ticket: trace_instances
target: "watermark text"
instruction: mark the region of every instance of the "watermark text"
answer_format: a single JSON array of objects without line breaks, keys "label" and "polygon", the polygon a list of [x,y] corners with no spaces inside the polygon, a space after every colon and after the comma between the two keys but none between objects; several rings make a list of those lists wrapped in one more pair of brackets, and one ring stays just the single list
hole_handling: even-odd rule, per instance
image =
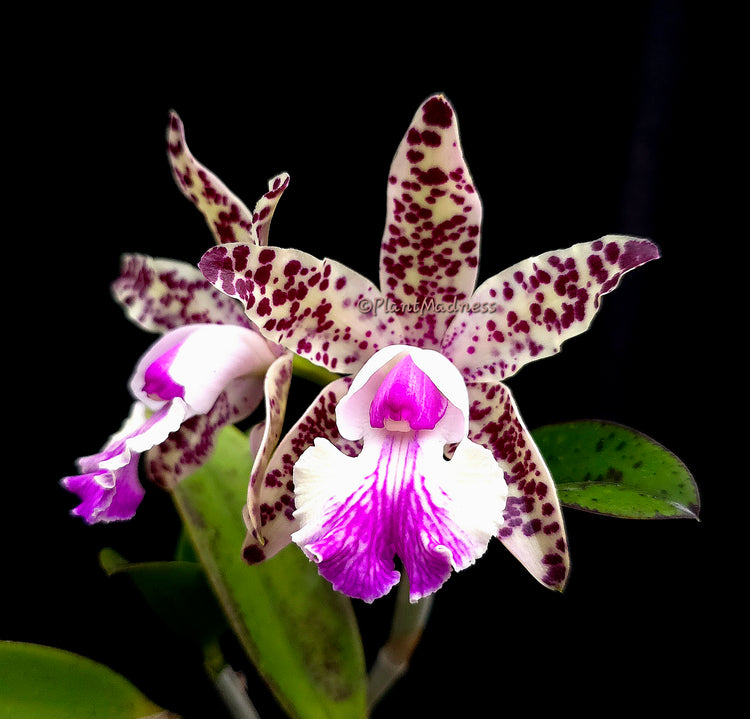
[{"label": "watermark text", "polygon": [[380,313],[387,314],[418,314],[423,316],[427,314],[441,314],[445,313],[456,314],[466,312],[487,314],[496,312],[497,306],[495,302],[471,302],[455,300],[449,303],[445,302],[436,302],[433,298],[412,304],[395,302],[386,298],[378,298],[374,299],[362,298],[357,303],[358,310],[363,313],[376,315]]}]

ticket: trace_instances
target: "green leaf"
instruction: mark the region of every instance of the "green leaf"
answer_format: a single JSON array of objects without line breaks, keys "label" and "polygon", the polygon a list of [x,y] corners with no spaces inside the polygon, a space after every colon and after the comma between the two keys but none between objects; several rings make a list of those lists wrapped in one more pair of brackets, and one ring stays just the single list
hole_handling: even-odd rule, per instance
[{"label": "green leaf", "polygon": [[248,567],[241,556],[246,530],[242,517],[251,465],[247,437],[232,426],[222,431],[213,457],[196,473],[181,482],[174,490],[175,501],[205,570],[235,633],[251,659],[288,713],[297,719],[357,719],[366,715],[366,681],[362,645],[352,607],[348,599],[335,592],[296,546],[291,545],[267,562]]},{"label": "green leaf", "polygon": [[643,519],[670,518],[698,518],[700,501],[697,488],[691,473],[675,455],[652,439],[628,427],[603,421],[576,421],[540,427],[532,434],[552,473],[561,503],[569,507],[616,517]]},{"label": "green leaf", "polygon": [[109,575],[128,575],[148,603],[165,623],[178,635],[196,642],[204,648],[213,643],[229,626],[200,565],[187,561],[162,561],[138,563],[130,563],[112,549],[103,549],[100,553],[100,564]]},{"label": "green leaf", "polygon": [[123,677],[107,667],[84,657],[62,650],[34,644],[0,641],[0,719],[141,719],[147,717],[158,719],[177,718],[151,702]]}]

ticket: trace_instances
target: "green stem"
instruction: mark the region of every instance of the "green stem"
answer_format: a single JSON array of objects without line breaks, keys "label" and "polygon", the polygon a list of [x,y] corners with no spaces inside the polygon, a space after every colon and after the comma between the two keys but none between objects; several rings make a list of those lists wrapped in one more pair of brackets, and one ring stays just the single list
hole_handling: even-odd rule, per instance
[{"label": "green stem", "polygon": [[341,377],[325,368],[314,364],[308,360],[295,354],[293,357],[293,375],[301,377],[320,385],[324,386]]},{"label": "green stem", "polygon": [[398,587],[396,602],[389,638],[379,651],[368,679],[368,709],[372,709],[382,697],[407,670],[412,655],[420,640],[432,606],[434,594],[427,596],[414,603],[409,601],[409,585],[408,580],[404,574]]}]

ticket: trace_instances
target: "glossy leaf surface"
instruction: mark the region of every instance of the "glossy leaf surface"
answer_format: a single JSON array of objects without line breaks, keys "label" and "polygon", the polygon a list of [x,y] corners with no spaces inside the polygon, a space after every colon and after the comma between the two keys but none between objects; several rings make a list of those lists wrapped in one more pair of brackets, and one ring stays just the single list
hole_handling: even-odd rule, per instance
[{"label": "glossy leaf surface", "polygon": [[650,519],[667,518],[699,518],[699,494],[691,473],[675,455],[654,440],[628,427],[601,421],[576,421],[540,427],[532,434],[553,475],[561,503],[569,507],[622,518]]},{"label": "glossy leaf surface", "polygon": [[175,501],[205,570],[234,631],[251,659],[290,716],[300,719],[355,719],[365,716],[365,669],[361,641],[349,599],[336,593],[295,545],[291,545],[267,562],[249,566],[242,559],[241,552],[246,533],[242,515],[251,463],[247,437],[232,426],[222,431],[215,454],[198,472],[181,482],[174,490]]},{"label": "glossy leaf surface", "polygon": [[82,656],[59,649],[39,645],[2,641],[0,645],[0,719],[145,719],[178,719],[176,715],[166,712],[147,699],[141,692],[122,676],[109,668]]}]

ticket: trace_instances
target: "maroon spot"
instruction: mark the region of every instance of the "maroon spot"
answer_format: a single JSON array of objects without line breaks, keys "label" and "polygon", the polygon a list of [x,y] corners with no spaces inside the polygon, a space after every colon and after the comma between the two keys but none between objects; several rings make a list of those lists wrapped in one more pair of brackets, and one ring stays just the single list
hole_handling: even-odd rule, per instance
[{"label": "maroon spot", "polygon": [[424,158],[424,154],[420,151],[416,150],[408,150],[407,153],[407,159],[413,164],[420,162]]},{"label": "maroon spot", "polygon": [[268,248],[264,248],[259,254],[258,258],[261,263],[268,263],[273,261],[275,257],[275,251]]},{"label": "maroon spot", "polygon": [[249,247],[245,245],[239,245],[233,249],[232,254],[234,262],[234,270],[240,272],[247,268],[247,260],[249,253]]},{"label": "maroon spot", "polygon": [[271,314],[271,306],[268,298],[264,297],[258,304],[257,312],[259,316],[265,316]]},{"label": "maroon spot", "polygon": [[447,176],[443,171],[443,170],[437,167],[433,167],[426,171],[417,170],[417,178],[422,184],[429,185],[440,185],[445,183],[449,180]]},{"label": "maroon spot", "polygon": [[550,275],[545,270],[539,269],[536,274],[536,277],[539,282],[543,284],[548,284],[551,280]]},{"label": "maroon spot", "polygon": [[261,562],[265,559],[265,554],[263,550],[256,545],[249,545],[244,548],[243,555],[244,560],[249,564],[255,564]]},{"label": "maroon spot", "polygon": [[441,143],[441,136],[437,133],[433,131],[429,130],[425,130],[422,134],[422,142],[429,147],[439,147]]},{"label": "maroon spot", "polygon": [[255,270],[254,277],[255,281],[260,285],[264,285],[268,283],[271,275],[272,265],[264,265]]},{"label": "maroon spot", "polygon": [[438,97],[434,97],[427,101],[424,106],[423,115],[423,119],[426,125],[432,125],[444,128],[450,127],[453,113],[451,108],[445,101]]},{"label": "maroon spot", "polygon": [[301,263],[297,260],[292,260],[288,262],[284,269],[284,274],[287,276],[291,276],[295,274],[299,271],[301,267]]}]

